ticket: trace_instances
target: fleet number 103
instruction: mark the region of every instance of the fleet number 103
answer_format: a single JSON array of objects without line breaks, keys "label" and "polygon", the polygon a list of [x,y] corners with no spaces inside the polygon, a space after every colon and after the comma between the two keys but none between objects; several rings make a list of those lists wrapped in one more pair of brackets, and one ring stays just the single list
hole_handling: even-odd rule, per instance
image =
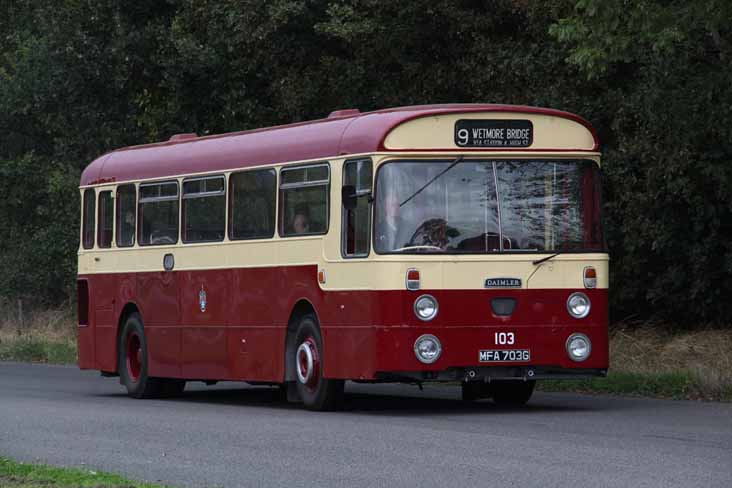
[{"label": "fleet number 103", "polygon": [[513,345],[515,342],[515,337],[513,332],[494,332],[495,345]]}]

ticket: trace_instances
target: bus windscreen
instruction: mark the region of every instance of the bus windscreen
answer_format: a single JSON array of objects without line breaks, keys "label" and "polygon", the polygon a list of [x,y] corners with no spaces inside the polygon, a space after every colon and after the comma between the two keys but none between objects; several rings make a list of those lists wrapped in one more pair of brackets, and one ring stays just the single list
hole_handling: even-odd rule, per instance
[{"label": "bus windscreen", "polygon": [[390,161],[381,166],[378,172],[375,196],[374,247],[377,253],[456,253],[539,252],[604,252],[600,218],[599,170],[595,162],[582,160],[460,160],[455,165],[455,160]]}]

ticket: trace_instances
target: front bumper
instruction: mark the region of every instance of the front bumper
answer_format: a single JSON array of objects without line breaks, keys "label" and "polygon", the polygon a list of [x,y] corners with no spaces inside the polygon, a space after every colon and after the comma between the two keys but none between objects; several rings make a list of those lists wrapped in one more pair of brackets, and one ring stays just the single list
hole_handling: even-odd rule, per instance
[{"label": "front bumper", "polygon": [[388,372],[376,373],[377,381],[392,382],[454,381],[477,381],[488,382],[496,380],[524,380],[522,381],[557,379],[582,379],[607,376],[607,369],[568,369],[559,367],[543,366],[532,366],[485,366],[462,368],[450,368],[440,371],[416,371]]}]

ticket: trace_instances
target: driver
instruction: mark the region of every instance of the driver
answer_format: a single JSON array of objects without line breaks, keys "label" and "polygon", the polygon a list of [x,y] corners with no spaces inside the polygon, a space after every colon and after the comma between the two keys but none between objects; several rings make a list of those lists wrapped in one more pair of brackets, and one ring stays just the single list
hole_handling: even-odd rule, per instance
[{"label": "driver", "polygon": [[404,220],[401,216],[401,211],[398,198],[393,192],[385,196],[382,207],[381,218],[378,222],[376,232],[377,245],[381,251],[392,251],[401,247],[397,241],[398,233],[404,226]]}]

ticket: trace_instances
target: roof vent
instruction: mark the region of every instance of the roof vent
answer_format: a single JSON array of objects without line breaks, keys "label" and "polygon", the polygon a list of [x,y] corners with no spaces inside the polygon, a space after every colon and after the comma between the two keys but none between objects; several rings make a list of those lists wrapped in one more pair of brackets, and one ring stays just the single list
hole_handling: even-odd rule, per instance
[{"label": "roof vent", "polygon": [[170,137],[169,141],[179,141],[193,139],[198,138],[198,135],[195,133],[183,133],[181,134],[176,134]]},{"label": "roof vent", "polygon": [[353,116],[361,113],[359,109],[340,109],[342,110],[337,110],[330,113],[328,117],[329,118],[344,117],[349,116]]}]

